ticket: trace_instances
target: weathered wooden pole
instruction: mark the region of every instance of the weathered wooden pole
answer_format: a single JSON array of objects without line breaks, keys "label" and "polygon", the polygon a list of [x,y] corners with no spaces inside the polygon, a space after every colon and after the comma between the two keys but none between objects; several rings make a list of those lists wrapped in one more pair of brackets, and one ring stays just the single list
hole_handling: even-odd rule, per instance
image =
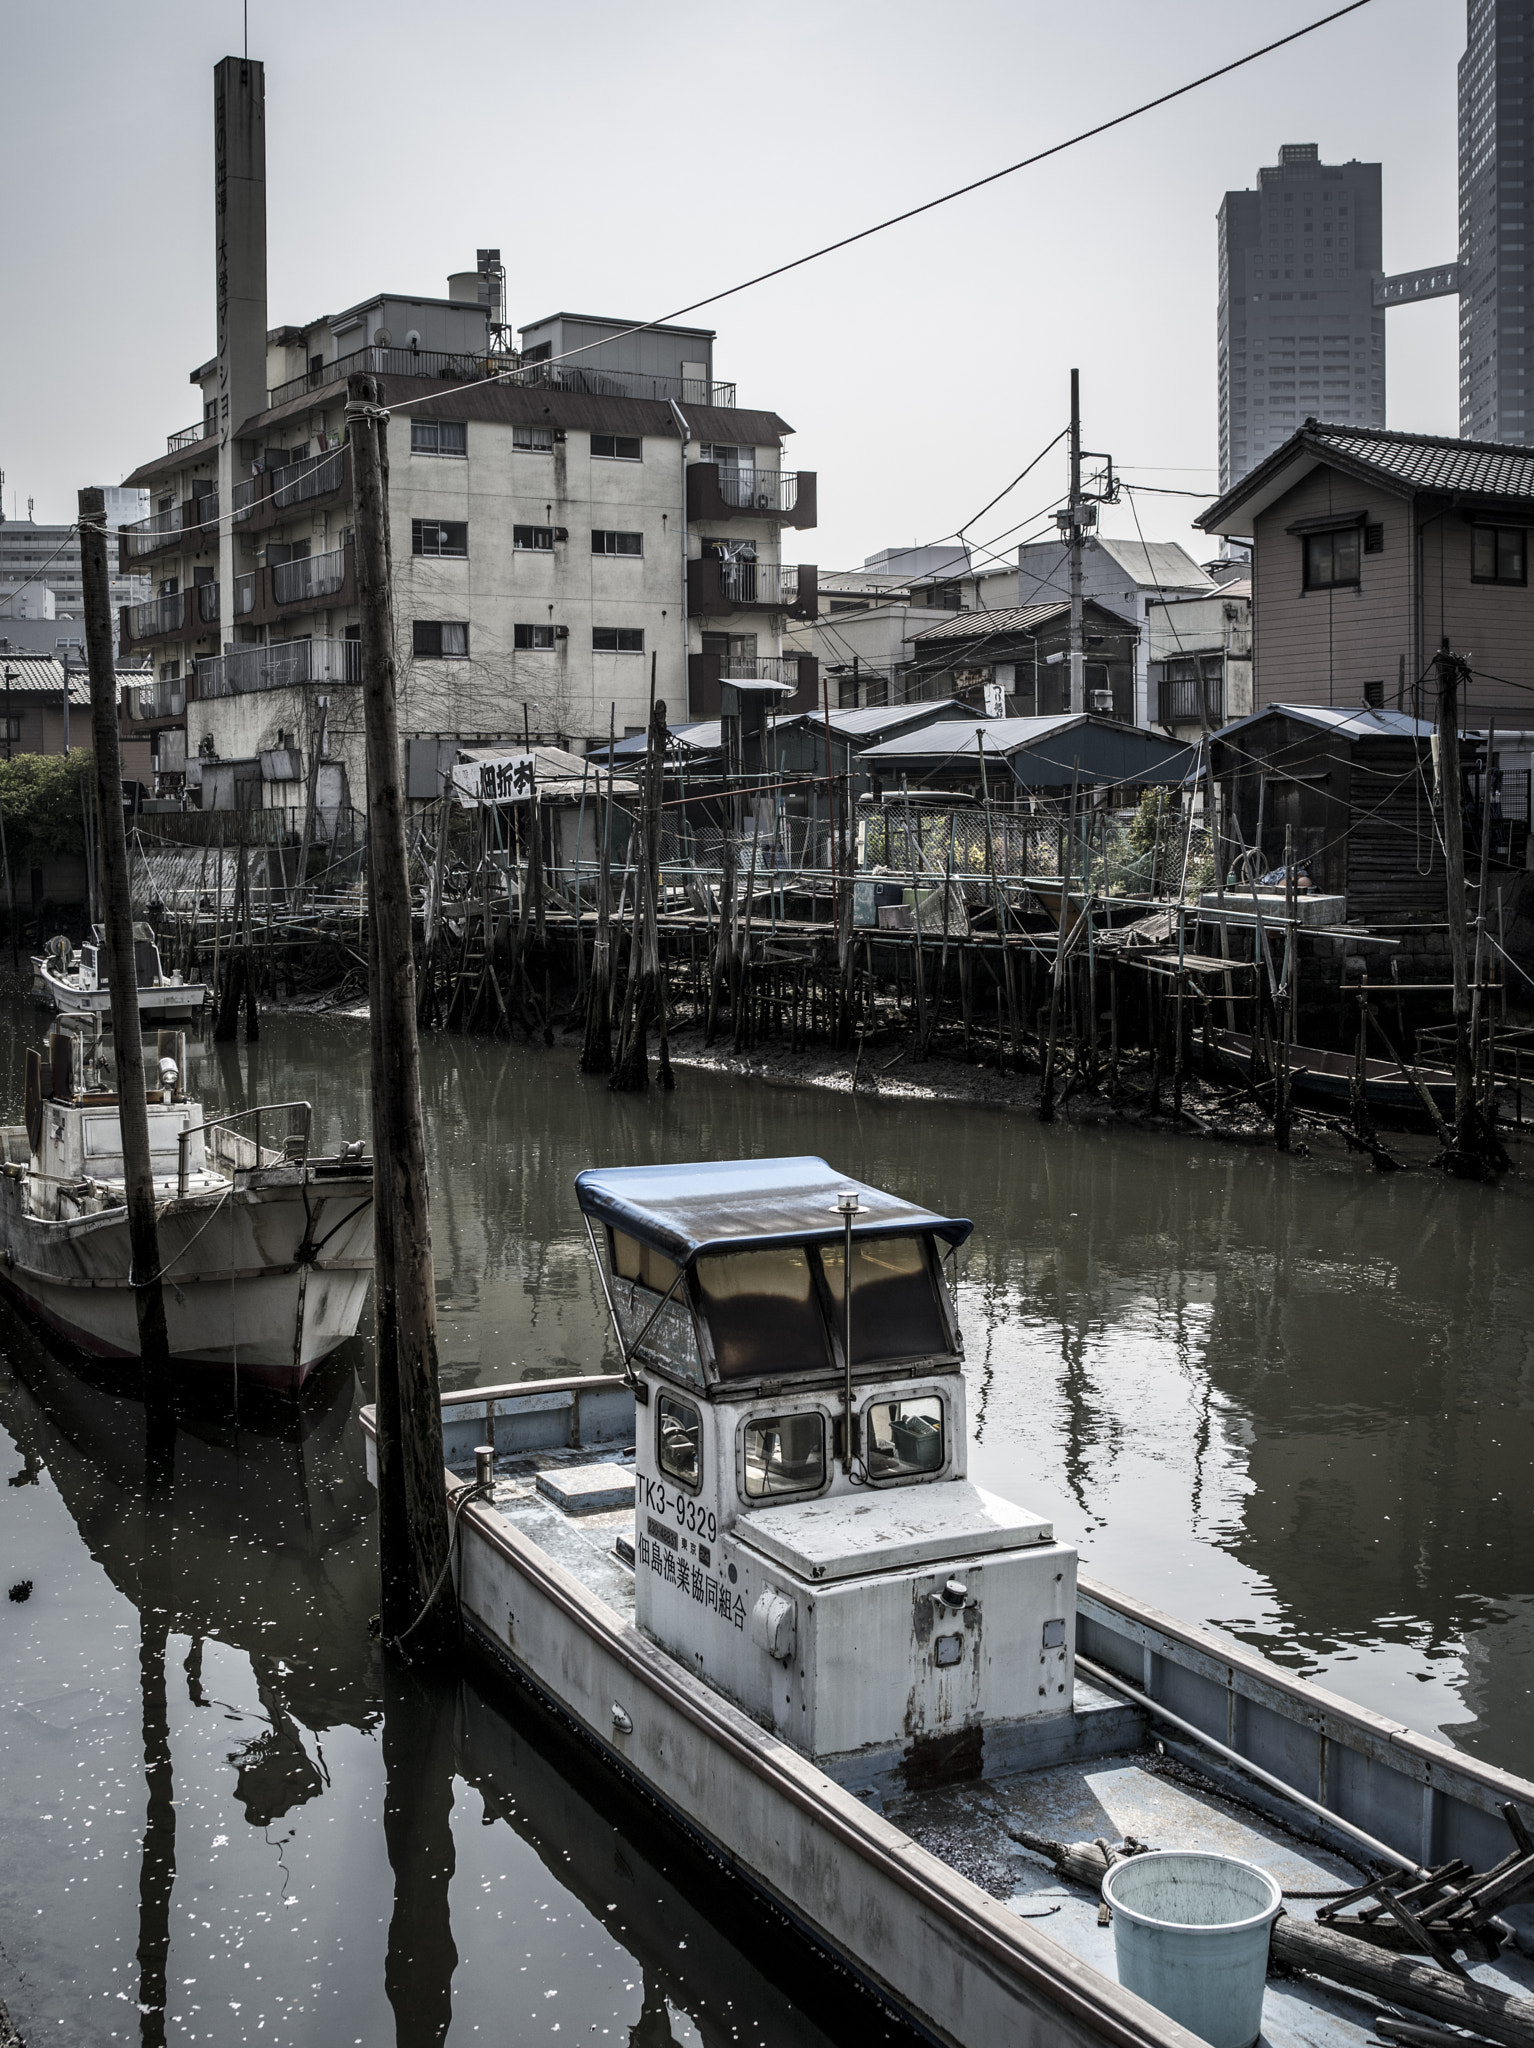
[{"label": "weathered wooden pole", "polygon": [[[380,1506],[381,1632],[387,1643],[414,1628],[447,1560],[448,1549],[434,1295],[416,1017],[412,924],[398,727],[387,493],[387,418],[372,377],[355,375],[348,379],[347,415],[353,463],[367,773],[372,1135],[374,1160],[378,1490]],[[440,1602],[411,1638],[427,1651],[450,1645],[449,1606]]]},{"label": "weathered wooden pole", "polygon": [[1470,1035],[1471,1011],[1466,915],[1462,790],[1458,726],[1459,688],[1466,665],[1445,646],[1436,659],[1439,675],[1439,763],[1443,842],[1445,851],[1448,920],[1452,965],[1455,1091],[1455,1143],[1448,1162],[1456,1172],[1475,1171],[1480,1153]]},{"label": "weathered wooden pole", "polygon": [[135,960],[119,746],[117,689],[109,600],[104,492],[98,487],[80,490],[78,501],[87,656],[90,677],[102,895],[109,961],[110,995],[137,1330],[146,1404],[165,1414],[171,1401],[169,1340],[162,1292]]}]

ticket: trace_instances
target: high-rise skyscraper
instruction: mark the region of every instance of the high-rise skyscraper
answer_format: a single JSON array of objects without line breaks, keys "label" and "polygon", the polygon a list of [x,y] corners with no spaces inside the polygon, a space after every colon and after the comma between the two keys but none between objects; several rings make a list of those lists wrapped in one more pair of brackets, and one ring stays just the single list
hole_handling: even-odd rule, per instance
[{"label": "high-rise skyscraper", "polygon": [[1463,438],[1526,444],[1534,440],[1534,388],[1529,360],[1529,286],[1525,283],[1526,221],[1534,201],[1534,156],[1526,152],[1526,126],[1534,117],[1534,0],[1467,0],[1467,46],[1458,68],[1460,364],[1460,433]]},{"label": "high-rise skyscraper", "polygon": [[[1258,189],[1227,192],[1220,210],[1219,373],[1221,490],[1229,489],[1310,416],[1333,423],[1383,427],[1385,420],[1385,308],[1373,303],[1382,261],[1380,164],[1323,165],[1316,144],[1282,146],[1278,166],[1260,169]],[[1471,5],[1495,6],[1498,0],[1471,0]]]}]

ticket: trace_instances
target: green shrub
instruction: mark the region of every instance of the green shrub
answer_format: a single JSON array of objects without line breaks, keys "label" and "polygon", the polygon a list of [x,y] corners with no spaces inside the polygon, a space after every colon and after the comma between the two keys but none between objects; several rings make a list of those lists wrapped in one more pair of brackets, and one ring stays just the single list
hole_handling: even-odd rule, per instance
[{"label": "green shrub", "polygon": [[20,754],[0,762],[0,809],[3,813],[5,844],[13,878],[53,857],[85,854],[84,803],[94,803],[94,759],[87,749],[75,749],[67,757]]}]

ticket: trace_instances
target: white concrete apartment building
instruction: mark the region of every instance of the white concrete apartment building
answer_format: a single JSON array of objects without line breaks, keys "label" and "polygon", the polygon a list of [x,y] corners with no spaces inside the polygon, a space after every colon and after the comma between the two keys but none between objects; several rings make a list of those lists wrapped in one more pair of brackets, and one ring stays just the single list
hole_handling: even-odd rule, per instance
[{"label": "white concrete apartment building", "polygon": [[215,70],[216,117],[226,159],[224,248],[244,255],[223,265],[219,355],[193,372],[202,416],[128,480],[155,494],[151,517],[122,538],[123,562],[154,575],[154,598],[121,614],[124,653],[153,656],[158,683],[144,721],[161,729],[160,782],[173,789],[183,747],[191,784],[267,808],[304,805],[313,750],[320,747],[329,801],[364,805],[360,649],[345,408],[349,373],[374,373],[389,411],[389,500],[402,728],[411,796],[434,797],[457,746],[538,737],[573,749],[645,726],[652,685],[675,721],[718,714],[722,678],[787,680],[794,707],[815,701],[815,659],[782,653],[783,621],[816,608],[816,569],[784,560],[784,535],[815,524],[816,477],[782,468],[786,425],[774,412],[737,407],[734,387],[714,380],[712,331],[561,313],[519,329],[520,348],[509,350],[497,251],[450,279],[443,299],[388,293],[301,326],[266,327],[262,67],[227,58]]},{"label": "white concrete apartment building", "polygon": [[[1083,543],[1083,594],[1142,628],[1137,651],[1134,724],[1142,728],[1156,723],[1157,708],[1151,687],[1149,641],[1146,629],[1149,607],[1162,599],[1207,596],[1217,588],[1213,580],[1177,543],[1131,541],[1094,534]],[[1018,552],[1016,603],[1021,607],[1053,603],[1069,597],[1067,546],[1062,540],[1023,545]]]}]

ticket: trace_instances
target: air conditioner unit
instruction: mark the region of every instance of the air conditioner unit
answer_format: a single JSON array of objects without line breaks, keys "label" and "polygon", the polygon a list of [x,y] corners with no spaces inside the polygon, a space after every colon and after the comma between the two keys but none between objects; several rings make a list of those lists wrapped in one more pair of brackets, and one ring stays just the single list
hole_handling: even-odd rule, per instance
[{"label": "air conditioner unit", "polygon": [[1111,689],[1098,688],[1090,692],[1090,707],[1094,712],[1113,713],[1113,697]]},{"label": "air conditioner unit", "polygon": [[569,530],[565,527],[557,527],[553,529],[553,537],[556,542],[567,542],[569,538]]},{"label": "air conditioner unit", "polygon": [[569,630],[568,626],[561,625],[554,627],[555,639],[567,639],[569,636]]}]

